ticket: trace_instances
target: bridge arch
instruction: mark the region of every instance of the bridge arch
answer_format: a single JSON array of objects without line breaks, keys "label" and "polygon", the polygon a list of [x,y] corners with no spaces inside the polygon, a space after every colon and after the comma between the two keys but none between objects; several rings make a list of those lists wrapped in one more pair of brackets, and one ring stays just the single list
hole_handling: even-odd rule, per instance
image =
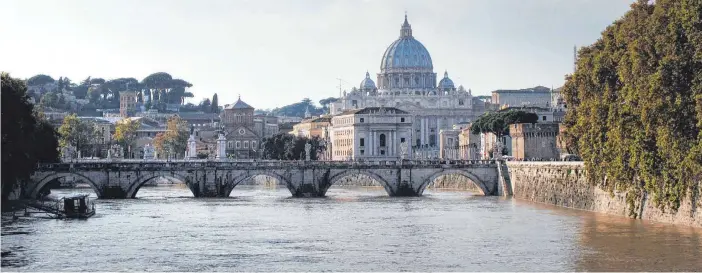
[{"label": "bridge arch", "polygon": [[291,184],[288,179],[272,170],[250,170],[244,172],[233,178],[226,181],[223,192],[225,197],[229,196],[236,186],[242,182],[252,178],[256,176],[267,176],[272,177],[282,184],[286,186],[286,188],[291,189]]},{"label": "bridge arch", "polygon": [[151,180],[155,178],[162,177],[167,177],[174,178],[183,182],[188,186],[192,194],[192,189],[190,189],[190,185],[187,185],[188,183],[187,177],[183,175],[176,172],[169,172],[165,173],[155,172],[153,173],[143,174],[139,176],[132,182],[129,185],[126,192],[126,198],[135,198],[137,193],[142,186]]},{"label": "bridge arch", "polygon": [[83,180],[87,182],[96,194],[97,194],[98,198],[102,198],[102,191],[93,180],[83,174],[71,172],[56,172],[45,176],[38,181],[30,191],[30,198],[37,198],[43,188],[50,182],[56,179],[66,177],[71,177]]},{"label": "bridge arch", "polygon": [[348,169],[331,176],[329,179],[329,186],[327,189],[332,186],[340,180],[348,176],[358,174],[367,176],[379,182],[383,187],[388,194],[391,194],[393,191],[388,182],[381,176],[369,170],[363,169]]},{"label": "bridge arch", "polygon": [[417,192],[420,196],[423,193],[427,186],[434,182],[438,177],[446,175],[455,174],[462,176],[469,179],[471,181],[479,188],[483,195],[490,195],[491,192],[485,182],[474,174],[470,172],[458,169],[443,169],[434,173],[425,181],[421,184]]}]

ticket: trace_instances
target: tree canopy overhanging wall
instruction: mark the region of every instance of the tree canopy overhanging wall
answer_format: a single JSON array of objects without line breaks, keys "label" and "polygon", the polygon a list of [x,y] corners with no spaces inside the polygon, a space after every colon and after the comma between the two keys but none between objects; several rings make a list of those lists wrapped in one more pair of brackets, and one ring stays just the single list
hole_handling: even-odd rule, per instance
[{"label": "tree canopy overhanging wall", "polygon": [[601,37],[593,44],[579,50],[576,70],[573,75],[569,75],[562,92],[569,107],[565,120],[566,129],[565,136],[569,146],[579,153],[585,162],[589,180],[611,190],[629,191],[633,199],[645,192],[658,205],[676,210],[689,189],[698,190],[702,174],[702,82],[702,1],[688,0],[664,0],[650,1],[640,0],[622,17],[604,30]]}]

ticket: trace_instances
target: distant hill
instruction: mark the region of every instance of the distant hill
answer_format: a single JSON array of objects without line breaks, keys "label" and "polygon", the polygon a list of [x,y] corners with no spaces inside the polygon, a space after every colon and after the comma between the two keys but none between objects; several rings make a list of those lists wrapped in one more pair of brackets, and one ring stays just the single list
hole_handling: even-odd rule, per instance
[{"label": "distant hill", "polygon": [[[309,109],[310,115],[315,116],[321,115],[327,113],[327,107],[320,107],[316,105],[309,99],[305,97],[302,101],[281,107],[275,108],[271,110],[256,110],[257,114],[271,114],[277,116],[285,116],[304,117],[307,109]],[[326,99],[322,102],[327,102],[330,100]]]}]

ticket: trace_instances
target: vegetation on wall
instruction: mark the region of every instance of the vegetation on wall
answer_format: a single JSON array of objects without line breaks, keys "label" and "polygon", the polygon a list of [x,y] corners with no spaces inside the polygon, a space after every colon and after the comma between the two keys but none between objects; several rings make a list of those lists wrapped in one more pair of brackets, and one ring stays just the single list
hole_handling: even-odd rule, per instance
[{"label": "vegetation on wall", "polygon": [[565,134],[567,142],[584,160],[590,181],[610,190],[625,190],[629,192],[630,207],[635,208],[633,202],[645,194],[662,208],[677,209],[688,190],[701,181],[702,171],[702,70],[702,2],[693,0],[663,0],[651,1],[639,0],[622,18],[606,28],[601,37],[593,44],[579,50],[576,72],[568,77],[562,92],[570,109],[564,121],[567,128]]}]

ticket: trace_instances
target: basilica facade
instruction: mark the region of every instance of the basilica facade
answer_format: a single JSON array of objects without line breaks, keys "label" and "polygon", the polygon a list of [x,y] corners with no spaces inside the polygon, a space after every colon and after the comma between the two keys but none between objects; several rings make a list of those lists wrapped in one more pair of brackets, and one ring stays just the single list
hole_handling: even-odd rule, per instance
[{"label": "basilica facade", "polygon": [[489,104],[473,97],[470,89],[466,90],[463,86],[456,87],[446,71],[440,79],[434,71],[432,59],[427,49],[413,36],[412,29],[405,14],[405,19],[401,27],[399,36],[385,51],[381,59],[380,72],[376,74],[375,81],[371,78],[371,74],[367,72],[359,87],[343,93],[337,101],[330,105],[330,114],[337,115],[355,109],[360,109],[368,107],[391,107],[408,112],[412,117],[411,142],[414,147],[434,147],[438,149],[439,143],[438,138],[440,130],[452,128],[454,124],[472,121],[487,110]]}]

